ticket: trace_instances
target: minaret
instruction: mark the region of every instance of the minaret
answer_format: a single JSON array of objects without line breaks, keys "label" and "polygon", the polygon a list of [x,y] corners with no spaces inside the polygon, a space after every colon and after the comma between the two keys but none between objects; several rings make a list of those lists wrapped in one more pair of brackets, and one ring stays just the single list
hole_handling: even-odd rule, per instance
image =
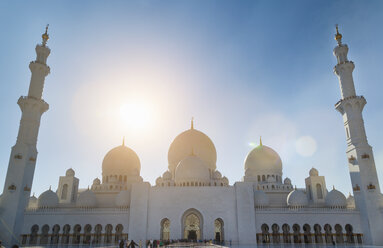
[{"label": "minaret", "polygon": [[346,133],[348,165],[355,199],[356,207],[360,213],[361,223],[364,235],[364,243],[374,245],[383,245],[383,235],[380,234],[383,227],[383,217],[379,210],[379,201],[381,197],[380,188],[376,170],[372,148],[368,143],[363,120],[362,112],[366,102],[365,98],[356,94],[352,73],[355,67],[354,63],[347,58],[348,48],[347,44],[342,44],[342,36],[338,30],[338,26],[336,26],[336,32],[335,39],[338,44],[334,49],[334,55],[337,59],[337,64],[334,68],[334,73],[338,76],[339,80],[341,95],[341,100],[335,104],[335,108],[342,114]]},{"label": "minaret", "polygon": [[16,143],[12,148],[3,192],[0,204],[0,238],[7,247],[19,242],[20,234],[23,225],[24,211],[29,201],[37,156],[37,151],[36,146],[40,123],[41,115],[48,110],[49,106],[42,98],[45,77],[50,73],[50,69],[46,62],[51,50],[46,45],[49,38],[48,33],[48,25],[45,32],[42,36],[42,44],[38,44],[35,49],[37,56],[35,61],[30,62],[29,67],[31,71],[31,78],[28,95],[20,97],[18,101],[22,113],[19,130]]}]

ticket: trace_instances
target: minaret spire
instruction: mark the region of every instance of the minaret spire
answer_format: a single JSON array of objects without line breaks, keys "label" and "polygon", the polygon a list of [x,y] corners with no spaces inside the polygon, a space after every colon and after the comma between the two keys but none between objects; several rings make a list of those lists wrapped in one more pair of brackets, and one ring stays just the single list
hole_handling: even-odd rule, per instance
[{"label": "minaret spire", "polygon": [[47,42],[49,39],[48,30],[49,24],[46,25],[45,33],[43,34],[42,35],[42,46],[43,46],[45,47]]},{"label": "minaret spire", "polygon": [[50,73],[50,69],[46,62],[51,50],[46,46],[49,36],[47,32],[48,28],[47,25],[45,32],[42,36],[43,40],[42,44],[38,44],[35,49],[36,51],[36,60],[28,64],[31,71],[31,77],[28,95],[20,97],[17,102],[22,112],[18,135],[16,143],[12,148],[6,177],[4,187],[2,199],[0,206],[1,210],[0,215],[0,239],[4,242],[6,247],[18,244],[21,230],[23,226],[24,216],[24,211],[28,203],[32,186],[36,160],[37,158],[37,149],[36,147],[41,118],[42,114],[48,110],[49,106],[42,98],[43,89],[46,76]]},{"label": "minaret spire", "polygon": [[356,206],[360,214],[360,219],[364,235],[364,244],[377,245],[383,245],[383,238],[379,231],[383,229],[383,218],[379,210],[380,188],[375,165],[372,148],[368,143],[362,113],[364,107],[366,103],[365,98],[356,94],[352,73],[355,67],[354,63],[347,58],[348,46],[341,41],[342,36],[339,32],[338,26],[336,24],[336,32],[335,39],[338,43],[334,50],[334,55],[337,59],[337,63],[334,68],[334,73],[338,76],[341,94],[341,100],[335,104],[335,108],[342,114],[346,135],[348,164]]}]

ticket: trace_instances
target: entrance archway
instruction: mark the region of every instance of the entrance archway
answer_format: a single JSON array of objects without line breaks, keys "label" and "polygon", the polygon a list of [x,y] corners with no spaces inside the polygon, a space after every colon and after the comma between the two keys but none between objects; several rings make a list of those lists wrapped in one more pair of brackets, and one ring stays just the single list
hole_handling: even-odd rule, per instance
[{"label": "entrance archway", "polygon": [[188,240],[195,241],[202,240],[203,238],[203,228],[202,230],[203,224],[203,219],[201,214],[198,210],[194,209],[188,209],[184,214],[182,218],[182,228],[183,238]]},{"label": "entrance archway", "polygon": [[224,239],[224,223],[222,219],[220,218],[219,218],[214,221],[214,239],[216,243],[221,244]]}]

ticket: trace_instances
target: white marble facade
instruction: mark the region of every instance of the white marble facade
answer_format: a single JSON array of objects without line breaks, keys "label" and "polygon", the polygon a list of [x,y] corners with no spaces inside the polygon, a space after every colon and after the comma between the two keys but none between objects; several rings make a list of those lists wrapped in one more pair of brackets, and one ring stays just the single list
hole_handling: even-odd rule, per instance
[{"label": "white marble facade", "polygon": [[[227,178],[219,172],[216,165],[217,155],[214,144],[206,134],[194,128],[193,123],[190,128],[177,136],[170,146],[168,154],[168,169],[156,181],[155,185],[145,182],[140,175],[141,166],[139,158],[135,152],[124,144],[109,150],[102,162],[102,176],[93,180],[92,186],[87,189],[78,189],[79,181],[71,167],[59,180],[57,189],[49,189],[38,197],[29,197],[33,175],[28,179],[15,179],[12,169],[8,169],[6,184],[0,202],[2,218],[7,214],[6,222],[12,227],[21,244],[85,244],[89,243],[112,244],[121,239],[132,239],[136,241],[157,240],[212,240],[229,244],[296,243],[350,243],[383,244],[382,238],[376,234],[383,228],[383,200],[378,181],[371,147],[367,143],[361,112],[364,106],[363,97],[356,96],[352,75],[353,63],[347,59],[348,47],[341,43],[341,36],[337,31],[336,38],[338,44],[334,51],[338,63],[334,69],[339,78],[342,97],[335,107],[343,116],[348,146],[347,154],[352,182],[353,194],[346,197],[334,188],[328,189],[324,176],[314,168],[308,171],[304,188],[294,188],[290,179],[283,176],[282,160],[272,148],[261,143],[245,157],[243,180],[230,184]],[[17,162],[23,165],[15,168],[25,174],[30,172],[25,165],[34,164],[37,154],[21,148],[27,144],[36,145],[38,125],[20,131],[17,142],[12,151],[9,167]],[[37,101],[37,109],[26,113],[39,119],[43,112],[47,110],[41,97],[44,78],[48,73],[31,78],[31,94],[25,99]],[[43,43],[36,48],[38,60],[32,62],[47,70],[46,59],[50,51],[46,44],[48,37],[43,37]],[[36,137],[33,143],[25,140],[30,137]],[[25,162],[24,152],[31,154]],[[16,208],[9,201],[19,202]],[[6,235],[0,234],[1,239],[7,239]],[[23,133],[34,132],[32,136]],[[0,224],[0,231],[5,229]]]}]

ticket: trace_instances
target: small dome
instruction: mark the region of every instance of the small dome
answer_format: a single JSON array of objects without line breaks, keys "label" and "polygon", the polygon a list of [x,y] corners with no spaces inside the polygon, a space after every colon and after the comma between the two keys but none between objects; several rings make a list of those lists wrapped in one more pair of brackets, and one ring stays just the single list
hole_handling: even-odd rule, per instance
[{"label": "small dome", "polygon": [[309,176],[318,176],[319,174],[317,169],[313,168],[311,168],[309,172]]},{"label": "small dome", "polygon": [[214,179],[221,179],[222,177],[222,175],[217,169],[214,173]]},{"label": "small dome", "polygon": [[350,194],[349,195],[347,198],[347,207],[350,208],[355,208],[355,201],[354,197]]},{"label": "small dome", "polygon": [[264,207],[269,205],[269,197],[264,192],[259,190],[255,190],[254,193],[254,203],[256,207]]},{"label": "small dome", "polygon": [[284,180],[284,184],[289,185],[291,185],[291,179],[289,178],[285,178]]},{"label": "small dome", "polygon": [[345,196],[339,191],[334,188],[326,195],[325,200],[326,206],[331,207],[339,207],[343,208],[347,206],[347,201]]},{"label": "small dome", "polygon": [[210,173],[208,168],[202,159],[201,159],[194,155],[191,155],[180,161],[176,169],[175,176],[175,180],[177,183],[180,182],[209,182],[210,180]]},{"label": "small dome", "polygon": [[30,197],[29,200],[28,204],[28,208],[37,208],[38,204],[38,200],[34,195]]},{"label": "small dome", "polygon": [[83,192],[80,193],[77,200],[76,205],[80,207],[95,207],[97,204],[97,200],[95,195],[94,192],[88,189]]},{"label": "small dome", "polygon": [[128,207],[130,204],[130,191],[125,190],[118,193],[115,199],[115,203],[117,207]]},{"label": "small dome", "polygon": [[167,172],[164,172],[162,178],[165,180],[171,180],[172,176],[170,172],[169,171],[165,171]]},{"label": "small dome", "polygon": [[75,171],[71,168],[66,171],[66,176],[74,177],[75,175]]},{"label": "small dome", "polygon": [[123,145],[116,147],[109,151],[104,158],[102,165],[102,175],[139,175],[141,167],[139,159],[137,155],[133,150]]},{"label": "small dome", "polygon": [[175,171],[176,167],[178,166],[179,162],[189,156],[191,151],[202,160],[204,161],[208,169],[212,171],[216,170],[216,164],[217,156],[215,147],[213,143],[209,137],[200,131],[193,128],[183,132],[176,137],[171,144],[168,153],[169,170],[172,172]]},{"label": "small dome", "polygon": [[225,176],[223,177],[222,178],[223,182],[227,185],[229,185],[229,181],[227,177]]},{"label": "small dome", "polygon": [[38,198],[37,206],[40,208],[51,208],[56,207],[58,206],[59,200],[57,194],[50,189],[41,194]]},{"label": "small dome", "polygon": [[279,156],[273,149],[269,147],[264,145],[260,145],[252,150],[247,156],[245,160],[245,172],[251,171],[259,175],[265,174],[266,175],[282,175],[282,162]]},{"label": "small dome", "polygon": [[295,189],[288,194],[287,199],[287,205],[293,207],[303,207],[308,205],[308,200],[306,195],[304,191],[302,190]]},{"label": "small dome", "polygon": [[95,178],[93,181],[93,185],[100,185],[101,183],[100,179],[99,178]]},{"label": "small dome", "polygon": [[158,185],[162,182],[162,178],[160,177],[159,176],[156,180],[156,185]]}]

